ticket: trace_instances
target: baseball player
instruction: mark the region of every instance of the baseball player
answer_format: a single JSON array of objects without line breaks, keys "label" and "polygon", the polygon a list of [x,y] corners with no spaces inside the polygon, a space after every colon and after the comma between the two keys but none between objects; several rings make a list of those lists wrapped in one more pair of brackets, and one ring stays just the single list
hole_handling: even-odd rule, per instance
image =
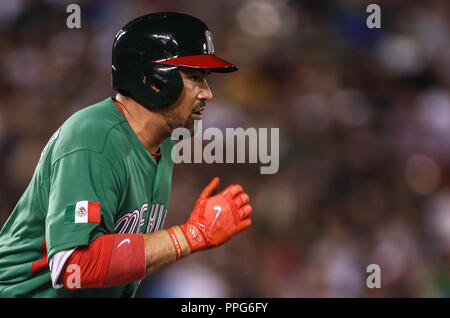
[{"label": "baseball player", "polygon": [[116,35],[112,50],[112,85],[117,95],[76,112],[53,134],[44,148],[31,181],[0,233],[0,297],[133,297],[141,280],[156,270],[194,252],[218,246],[251,225],[249,198],[240,185],[231,185],[219,192],[219,178],[215,178],[205,188],[196,202],[186,223],[163,230],[170,195],[173,164],[171,157],[172,142],[170,135],[175,128],[184,127],[193,131],[194,120],[200,120],[207,101],[213,98],[206,79],[210,72],[231,72],[237,70],[235,66],[215,56],[212,34],[203,22],[191,16],[177,13],[156,13],[142,16],[128,23]]}]

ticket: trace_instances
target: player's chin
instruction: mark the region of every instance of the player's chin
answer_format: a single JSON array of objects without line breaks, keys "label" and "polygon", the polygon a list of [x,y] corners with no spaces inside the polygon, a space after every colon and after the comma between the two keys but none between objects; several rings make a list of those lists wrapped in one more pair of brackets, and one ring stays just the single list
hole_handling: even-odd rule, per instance
[{"label": "player's chin", "polygon": [[195,128],[195,121],[193,117],[192,119],[191,115],[187,120],[185,126],[185,128],[189,130],[191,138],[192,137],[194,136]]}]

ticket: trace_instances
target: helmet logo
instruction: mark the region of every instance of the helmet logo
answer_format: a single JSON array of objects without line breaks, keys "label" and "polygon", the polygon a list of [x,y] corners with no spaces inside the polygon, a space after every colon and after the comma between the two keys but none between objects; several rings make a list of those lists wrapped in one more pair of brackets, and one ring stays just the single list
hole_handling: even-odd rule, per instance
[{"label": "helmet logo", "polygon": [[213,39],[212,34],[209,30],[206,30],[205,33],[207,44],[207,50],[208,54],[214,54],[215,52]]}]

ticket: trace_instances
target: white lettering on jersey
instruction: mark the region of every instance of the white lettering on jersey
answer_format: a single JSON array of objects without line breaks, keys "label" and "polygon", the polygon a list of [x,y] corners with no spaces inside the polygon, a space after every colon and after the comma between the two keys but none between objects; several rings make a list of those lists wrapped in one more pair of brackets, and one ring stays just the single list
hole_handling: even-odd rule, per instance
[{"label": "white lettering on jersey", "polygon": [[[142,205],[141,210],[136,210],[132,212],[127,213],[119,218],[115,224],[115,233],[141,233],[141,228],[145,223],[145,217],[144,213],[148,210],[149,205],[146,203]],[[158,230],[162,228],[165,218],[165,205],[160,203],[153,203],[148,214],[148,222],[145,233],[149,233]]]}]

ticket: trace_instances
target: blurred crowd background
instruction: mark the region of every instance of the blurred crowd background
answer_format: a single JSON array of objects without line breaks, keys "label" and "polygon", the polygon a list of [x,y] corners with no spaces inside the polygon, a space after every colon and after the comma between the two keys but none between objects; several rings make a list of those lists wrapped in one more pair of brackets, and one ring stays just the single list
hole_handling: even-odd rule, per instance
[{"label": "blurred crowd background", "polygon": [[[0,2],[0,227],[4,223],[30,181],[41,151],[52,133],[75,111],[111,96],[110,79],[111,47],[114,35],[128,21],[145,13],[160,11],[176,11],[191,14],[203,20],[213,32],[217,54],[237,65],[241,70],[230,74],[213,74],[208,78],[214,97],[204,114],[203,127],[280,128],[280,168],[275,175],[260,175],[260,164],[175,164],[171,199],[165,227],[184,223],[199,193],[214,176],[221,177],[221,189],[232,183],[240,183],[250,195],[253,208],[253,226],[218,248],[196,254],[175,263],[145,279],[141,284],[137,297],[446,297],[450,296],[450,20],[450,2],[445,0],[411,1],[356,1],[225,0],[221,1],[107,1],[16,0]],[[81,9],[81,29],[67,29],[66,5],[77,2]],[[381,9],[381,29],[369,29],[366,24],[368,3],[377,3]],[[368,264],[379,264],[381,271],[381,289],[369,289],[366,284]]]}]

